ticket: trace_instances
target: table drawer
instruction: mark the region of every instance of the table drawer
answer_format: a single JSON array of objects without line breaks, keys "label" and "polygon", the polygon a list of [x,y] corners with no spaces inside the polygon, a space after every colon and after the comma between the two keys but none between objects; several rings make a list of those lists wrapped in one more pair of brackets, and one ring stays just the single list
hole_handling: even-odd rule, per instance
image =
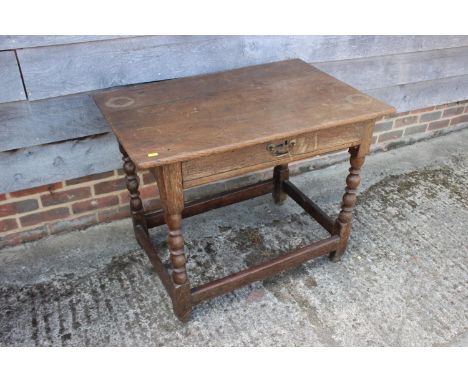
[{"label": "table drawer", "polygon": [[362,140],[364,125],[352,124],[327,130],[327,129],[255,145],[248,147],[195,159],[182,163],[182,167],[184,182],[186,188],[222,179],[240,175],[254,170],[271,167],[282,163],[286,163],[314,156],[324,152],[328,152],[352,146],[358,144]]}]

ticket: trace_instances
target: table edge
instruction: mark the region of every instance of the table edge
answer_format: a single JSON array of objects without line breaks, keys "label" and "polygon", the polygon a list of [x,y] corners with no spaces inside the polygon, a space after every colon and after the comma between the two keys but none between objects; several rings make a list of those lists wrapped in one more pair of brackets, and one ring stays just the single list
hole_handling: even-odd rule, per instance
[{"label": "table edge", "polygon": [[[261,137],[245,141],[239,147],[239,143],[235,143],[207,149],[196,151],[189,153],[177,154],[167,158],[160,158],[150,159],[143,161],[138,161],[129,154],[130,158],[132,159],[139,170],[145,170],[175,163],[180,163],[199,158],[234,150],[240,150],[258,144],[267,143],[271,141],[283,139],[298,135],[319,131],[336,127],[362,123],[378,119],[396,112],[395,108],[388,105],[388,109],[384,112],[376,112],[365,116],[365,118],[361,117],[350,119],[342,123],[326,123],[314,129],[308,128],[299,129],[294,131],[288,132],[288,134],[281,133],[273,134],[267,137]],[[118,134],[113,130],[111,125],[111,127],[118,140]],[[126,150],[125,144],[119,141]]]}]

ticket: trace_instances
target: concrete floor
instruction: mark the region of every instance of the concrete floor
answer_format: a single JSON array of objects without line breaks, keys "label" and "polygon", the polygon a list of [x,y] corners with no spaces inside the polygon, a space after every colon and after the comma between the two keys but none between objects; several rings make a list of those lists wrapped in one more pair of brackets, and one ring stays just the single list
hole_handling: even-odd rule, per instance
[{"label": "concrete floor", "polygon": [[[190,322],[182,324],[174,318],[169,300],[160,282],[134,240],[129,220],[97,226],[83,231],[43,239],[37,242],[2,250],[0,256],[0,346],[148,345],[197,346],[227,345],[266,346],[429,346],[468,345],[467,327],[468,273],[468,229],[468,128],[445,136],[369,156],[364,167],[361,193],[355,212],[354,227],[347,253],[341,263],[332,263],[323,257],[268,280],[254,284],[196,307]],[[273,204],[269,195],[185,220],[187,259],[192,285],[242,269],[246,266],[326,236],[324,231],[290,200],[280,207]],[[348,166],[346,162],[321,170],[295,176],[292,180],[329,213],[336,215]],[[153,229],[153,240],[165,250],[165,228]]]}]

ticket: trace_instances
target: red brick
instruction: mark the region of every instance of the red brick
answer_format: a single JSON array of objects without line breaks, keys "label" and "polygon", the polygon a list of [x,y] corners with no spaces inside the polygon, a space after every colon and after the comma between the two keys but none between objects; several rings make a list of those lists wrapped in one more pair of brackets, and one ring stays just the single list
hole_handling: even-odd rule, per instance
[{"label": "red brick", "polygon": [[49,224],[50,233],[53,234],[61,232],[68,232],[74,230],[78,230],[83,229],[98,223],[95,212],[94,214],[85,215],[74,219],[64,220],[56,222]]},{"label": "red brick", "polygon": [[35,213],[20,217],[20,221],[22,226],[24,227],[38,224],[63,218],[67,217],[69,216],[69,212],[68,208],[64,207],[59,207],[61,208],[57,208],[36,213]]},{"label": "red brick", "polygon": [[130,217],[130,210],[129,206],[123,206],[121,207],[113,208],[111,209],[98,211],[98,221],[101,222],[108,222],[125,218]]},{"label": "red brick", "polygon": [[468,122],[468,114],[464,115],[462,115],[451,119],[450,125],[452,126],[461,123]]},{"label": "red brick", "polygon": [[435,109],[435,106],[431,106],[431,107],[422,108],[420,109],[416,109],[411,111],[411,114],[416,114],[432,111]]},{"label": "red brick", "polygon": [[16,213],[16,211],[14,203],[10,203],[5,205],[0,205],[0,217],[4,217],[17,214]]},{"label": "red brick", "polygon": [[4,236],[0,242],[0,248],[8,246],[18,245],[22,243],[28,242],[40,239],[48,234],[46,226],[41,226],[30,230],[13,233],[7,234],[9,235]]},{"label": "red brick", "polygon": [[28,189],[11,192],[10,195],[13,197],[20,197],[30,195],[47,192],[51,192],[58,189],[61,189],[63,186],[62,182],[58,182],[58,183],[51,184],[37,187]]},{"label": "red brick", "polygon": [[444,110],[443,115],[443,117],[449,117],[457,115],[462,114],[464,110],[464,107],[462,106],[458,106],[460,107],[456,107]]},{"label": "red brick", "polygon": [[[159,196],[159,192],[157,187],[156,184],[154,184],[145,186],[139,188],[140,196],[143,199],[147,199],[157,197]],[[128,191],[124,191],[119,194],[120,202],[120,204],[125,205],[129,204],[129,195]]]},{"label": "red brick", "polygon": [[393,130],[395,131],[391,131],[384,133],[380,134],[378,140],[379,143],[383,142],[400,138],[402,136],[403,132],[402,130]]},{"label": "red brick", "polygon": [[111,180],[98,183],[94,185],[94,189],[96,194],[100,194],[109,193],[116,191],[121,190],[126,188],[126,182],[125,178],[119,178],[117,179]]},{"label": "red brick", "polygon": [[37,199],[29,199],[13,202],[6,204],[0,205],[0,217],[2,217],[31,211],[36,209],[39,207]]},{"label": "red brick", "polygon": [[457,106],[459,105],[459,102],[453,102],[451,103],[443,104],[436,106],[437,111],[438,110],[441,109],[446,109],[450,107]]},{"label": "red brick", "polygon": [[108,207],[119,204],[119,200],[117,195],[109,195],[104,197],[73,203],[72,207],[73,213],[77,214],[80,213],[96,209]]},{"label": "red brick", "polygon": [[103,173],[95,174],[82,177],[69,180],[65,181],[66,185],[74,185],[86,182],[103,179],[106,178],[111,177],[115,174],[114,173],[113,171],[109,171]]},{"label": "red brick", "polygon": [[141,186],[139,190],[140,192],[140,197],[143,199],[145,199],[157,197],[159,196],[159,191],[155,183],[154,185],[150,185],[142,187]]},{"label": "red brick", "polygon": [[434,122],[429,123],[428,130],[429,131],[437,129],[446,127],[448,126],[450,121],[449,119],[445,119],[445,120],[434,121]]},{"label": "red brick", "polygon": [[129,201],[129,193],[128,191],[124,191],[119,194],[120,204],[125,205],[127,205]]},{"label": "red brick", "polygon": [[394,124],[394,128],[398,128],[404,126],[405,126],[416,123],[418,118],[417,116],[409,116],[405,117],[396,119]]},{"label": "red brick", "polygon": [[11,218],[9,219],[0,220],[0,232],[4,232],[12,230],[18,228],[18,226],[16,220],[17,219]]},{"label": "red brick", "polygon": [[41,199],[43,206],[50,206],[82,199],[91,197],[91,191],[90,187],[83,187],[57,192],[55,192],[41,196]]},{"label": "red brick", "polygon": [[144,172],[142,176],[144,185],[151,184],[155,183],[155,179],[152,173],[148,172]]},{"label": "red brick", "polygon": [[7,199],[6,194],[0,194],[0,201],[3,201]]}]

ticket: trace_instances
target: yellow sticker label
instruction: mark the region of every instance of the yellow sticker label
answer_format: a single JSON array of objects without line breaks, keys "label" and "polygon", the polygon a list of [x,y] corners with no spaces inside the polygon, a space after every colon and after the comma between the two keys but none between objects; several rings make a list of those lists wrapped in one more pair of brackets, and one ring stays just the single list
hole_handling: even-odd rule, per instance
[{"label": "yellow sticker label", "polygon": [[159,153],[157,152],[151,152],[153,153],[148,153],[147,156],[150,157],[155,157],[159,155]]}]

